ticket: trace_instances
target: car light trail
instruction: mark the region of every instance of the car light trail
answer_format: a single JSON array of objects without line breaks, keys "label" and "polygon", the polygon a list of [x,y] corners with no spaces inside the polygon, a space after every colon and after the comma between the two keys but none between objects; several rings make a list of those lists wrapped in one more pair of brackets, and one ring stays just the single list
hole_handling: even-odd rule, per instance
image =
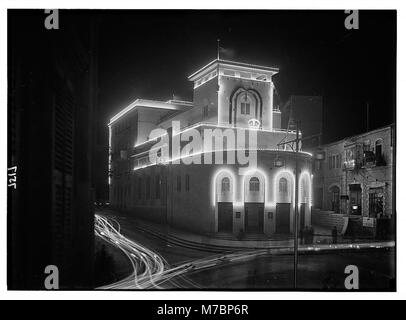
[{"label": "car light trail", "polygon": [[127,238],[120,232],[120,223],[114,219],[104,217],[96,214],[95,217],[95,234],[99,237],[121,250],[128,258],[132,265],[133,271],[131,275],[117,282],[100,287],[98,289],[130,290],[137,289],[163,289],[160,285],[170,281],[171,287],[183,287],[174,280],[181,279],[194,287],[200,288],[182,275],[188,272],[204,269],[241,259],[266,254],[267,250],[259,250],[254,253],[252,250],[242,252],[217,255],[182,263],[178,266],[171,267],[162,256]]},{"label": "car light trail", "polygon": [[[137,243],[125,237],[121,232],[120,224],[117,220],[95,214],[95,234],[99,237],[121,250],[127,256],[131,263],[133,270],[132,274],[125,278],[117,282],[100,287],[98,289],[128,290],[141,289],[165,289],[161,286],[166,283],[172,288],[185,288],[177,282],[179,280],[188,283],[189,287],[201,288],[183,275],[187,274],[186,273],[223,265],[230,263],[236,263],[249,260],[261,256],[284,254],[292,254],[292,247],[279,247],[231,252],[207,257],[200,259],[190,261],[186,261],[177,266],[170,266],[168,262],[160,255]],[[382,248],[383,247],[392,248],[396,245],[394,241],[381,242],[350,244],[328,244],[324,245],[302,246],[299,247],[299,252],[305,252],[332,251],[341,250]]]},{"label": "car light trail", "polygon": [[128,258],[132,265],[133,271],[131,275],[115,283],[98,288],[101,289],[137,289],[160,288],[159,284],[170,279],[170,278],[182,273],[182,268],[177,268],[169,269],[168,263],[158,254],[128,239],[120,233],[120,225],[117,221],[105,218],[99,215],[95,215],[95,234],[99,237],[120,249]]}]

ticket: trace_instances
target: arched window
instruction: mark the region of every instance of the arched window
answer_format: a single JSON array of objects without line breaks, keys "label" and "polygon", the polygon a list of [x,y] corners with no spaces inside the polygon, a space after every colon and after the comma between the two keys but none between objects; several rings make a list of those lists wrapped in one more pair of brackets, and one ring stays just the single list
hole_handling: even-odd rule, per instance
[{"label": "arched window", "polygon": [[224,192],[229,192],[230,190],[230,179],[228,177],[224,177],[221,181],[221,191]]},{"label": "arched window", "polygon": [[260,183],[258,178],[256,177],[252,177],[249,182],[249,191],[259,191]]},{"label": "arched window", "polygon": [[288,189],[287,185],[288,185],[287,179],[285,178],[281,178],[279,181],[279,192],[283,193],[287,193]]},{"label": "arched window", "polygon": [[250,115],[251,104],[251,100],[246,93],[242,98],[240,104],[241,110],[241,114],[244,115]]}]

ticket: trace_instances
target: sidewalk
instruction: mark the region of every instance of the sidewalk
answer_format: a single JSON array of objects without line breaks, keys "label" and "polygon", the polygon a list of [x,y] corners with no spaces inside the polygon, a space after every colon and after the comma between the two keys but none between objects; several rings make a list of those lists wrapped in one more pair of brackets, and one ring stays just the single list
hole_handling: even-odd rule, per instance
[{"label": "sidewalk", "polygon": [[[283,235],[277,235],[269,237],[263,234],[255,234],[246,236],[239,241],[234,235],[223,233],[217,234],[196,234],[149,221],[138,219],[131,217],[127,214],[111,210],[105,210],[100,213],[105,215],[123,219],[130,220],[139,231],[147,233],[171,244],[198,250],[218,252],[253,249],[259,249],[282,248],[293,247],[294,244],[293,235],[289,234]],[[313,226],[314,232],[313,244],[301,244],[299,238],[299,246],[307,249],[312,248],[316,251],[318,247],[356,248],[360,244],[364,246],[369,244],[374,247],[390,247],[394,246],[394,241],[377,241],[365,239],[355,239],[352,241],[339,235],[337,239],[337,245],[332,243],[331,230],[320,226]]]}]

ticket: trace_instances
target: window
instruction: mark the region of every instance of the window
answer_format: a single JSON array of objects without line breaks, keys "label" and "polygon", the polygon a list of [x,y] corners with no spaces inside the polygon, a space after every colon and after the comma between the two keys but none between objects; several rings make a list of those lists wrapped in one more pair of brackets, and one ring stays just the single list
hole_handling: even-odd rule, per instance
[{"label": "window", "polygon": [[190,176],[187,174],[186,173],[185,180],[185,190],[188,192],[190,189]]},{"label": "window", "polygon": [[354,160],[354,150],[355,152],[354,148],[349,148],[351,149],[347,149],[346,152],[346,161],[349,162],[353,160]]},{"label": "window", "polygon": [[363,142],[363,149],[364,153],[366,151],[370,151],[370,140],[367,140]]},{"label": "window", "polygon": [[244,72],[240,72],[240,77],[243,78],[251,79],[251,73]]},{"label": "window", "polygon": [[383,214],[383,189],[381,188],[377,188],[375,189],[371,189],[369,195],[369,217],[373,218],[377,218],[379,214]]},{"label": "window", "polygon": [[337,169],[341,168],[341,160],[342,162],[341,154],[337,154],[339,155],[335,155],[335,164],[334,168],[339,168]]},{"label": "window", "polygon": [[379,139],[375,142],[375,156],[377,161],[381,160],[382,158],[382,141],[383,140]]},{"label": "window", "polygon": [[230,70],[224,70],[224,75],[227,76],[235,76],[235,72]]},{"label": "window", "polygon": [[249,182],[249,191],[259,191],[259,179],[256,177],[252,177]]},{"label": "window", "polygon": [[250,113],[250,103],[244,102],[242,102],[241,105],[241,114],[249,115]]},{"label": "window", "polygon": [[177,177],[177,182],[176,186],[177,192],[180,192],[181,190],[181,177],[179,174]]},{"label": "window", "polygon": [[150,200],[151,192],[151,180],[149,176],[146,179],[145,188],[145,192],[147,201],[149,198]]},{"label": "window", "polygon": [[281,178],[279,181],[279,192],[283,193],[287,193],[287,179],[285,178]]},{"label": "window", "polygon": [[160,176],[156,176],[155,179],[155,197],[156,199],[160,199],[161,187],[161,180]]},{"label": "window", "polygon": [[208,110],[209,112],[208,107],[208,105],[207,105],[203,107],[203,118],[207,118],[208,116]]},{"label": "window", "polygon": [[336,154],[338,155],[333,155],[328,157],[328,163],[330,171],[332,169],[341,168],[342,157],[341,154]]},{"label": "window", "polygon": [[338,187],[336,186],[334,186],[330,188],[331,196],[331,210],[335,212],[335,213],[339,213],[340,211],[340,191]]},{"label": "window", "polygon": [[221,184],[221,191],[224,192],[229,192],[230,190],[230,179],[227,177],[226,177],[222,179]]}]

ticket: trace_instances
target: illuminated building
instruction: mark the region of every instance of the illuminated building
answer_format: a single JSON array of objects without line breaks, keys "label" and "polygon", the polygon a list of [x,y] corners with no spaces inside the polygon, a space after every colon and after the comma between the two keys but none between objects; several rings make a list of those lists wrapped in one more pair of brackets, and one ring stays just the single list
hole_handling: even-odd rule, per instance
[{"label": "illuminated building", "polygon": [[[223,60],[214,60],[188,77],[193,84],[193,102],[171,100],[167,102],[138,99],[114,116],[109,122],[110,144],[109,177],[111,206],[136,216],[198,233],[212,233],[223,232],[237,234],[241,232],[262,233],[269,235],[276,233],[288,233],[293,231],[294,214],[295,178],[294,172],[296,157],[299,168],[299,183],[300,227],[311,225],[310,213],[312,204],[312,154],[299,151],[296,155],[294,143],[280,147],[279,143],[294,140],[297,132],[281,128],[281,111],[273,108],[273,90],[272,76],[278,72],[277,68],[260,66]],[[186,164],[192,157],[178,152],[174,147],[174,141],[178,141],[183,149],[189,142],[178,138],[186,133],[203,136],[208,129],[216,130],[227,137],[226,144],[219,153],[205,146],[193,149],[193,158],[201,163]],[[168,157],[160,161],[151,162],[150,153],[151,147],[156,148],[156,144],[168,139]],[[245,155],[255,151],[257,165],[246,165],[230,159],[239,159],[242,150]],[[223,164],[214,163],[215,155],[223,155]],[[230,146],[229,136],[238,138]],[[174,125],[175,121],[179,121],[179,129]],[[151,135],[152,130],[163,129]],[[252,149],[253,137],[257,138]]]}]

